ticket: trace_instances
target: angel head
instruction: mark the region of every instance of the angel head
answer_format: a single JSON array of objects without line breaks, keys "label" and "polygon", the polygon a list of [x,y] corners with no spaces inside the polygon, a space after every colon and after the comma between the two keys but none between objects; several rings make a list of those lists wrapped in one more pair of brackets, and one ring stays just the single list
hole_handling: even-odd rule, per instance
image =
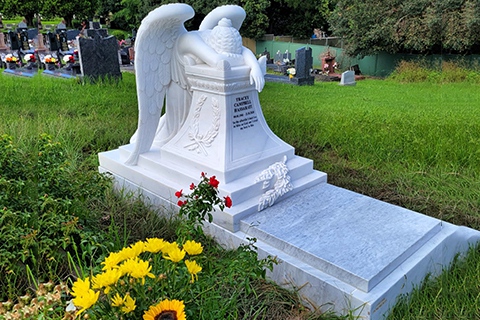
[{"label": "angel head", "polygon": [[232,26],[232,21],[226,18],[222,18],[214,28],[207,35],[205,40],[209,46],[213,48],[216,52],[220,54],[235,55],[241,55],[242,51],[242,38],[239,32],[236,28]]}]

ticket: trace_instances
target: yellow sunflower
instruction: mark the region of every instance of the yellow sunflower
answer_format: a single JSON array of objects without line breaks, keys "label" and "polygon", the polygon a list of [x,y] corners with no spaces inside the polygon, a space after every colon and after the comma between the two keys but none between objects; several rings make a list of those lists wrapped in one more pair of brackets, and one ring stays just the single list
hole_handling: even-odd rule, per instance
[{"label": "yellow sunflower", "polygon": [[184,310],[185,306],[183,301],[175,300],[167,300],[162,301],[156,305],[150,306],[149,310],[144,313],[143,318],[145,320],[158,320],[162,319],[175,320],[186,320],[186,316]]}]

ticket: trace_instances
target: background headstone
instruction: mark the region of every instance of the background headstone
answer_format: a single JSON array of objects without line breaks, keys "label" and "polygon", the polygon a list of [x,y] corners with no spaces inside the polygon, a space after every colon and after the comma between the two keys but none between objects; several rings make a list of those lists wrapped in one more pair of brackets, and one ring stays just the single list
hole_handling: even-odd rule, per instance
[{"label": "background headstone", "polygon": [[57,36],[56,34],[51,32],[47,32],[46,37],[47,35],[47,44],[48,50],[53,51],[58,51],[60,47]]},{"label": "background headstone", "polygon": [[352,86],[356,85],[355,78],[355,72],[351,70],[350,71],[346,71],[342,73],[340,84],[341,85],[347,85]]},{"label": "background headstone", "polygon": [[4,34],[3,32],[0,32],[0,50],[6,50],[9,48],[6,46]]},{"label": "background headstone", "polygon": [[76,39],[76,38],[80,33],[80,31],[76,29],[70,29],[66,31],[67,39],[68,41],[72,40]]},{"label": "background headstone", "polygon": [[113,36],[106,37],[104,38],[97,35],[93,39],[85,38],[78,38],[79,44],[79,56],[82,76],[93,79],[109,77],[116,78],[122,78],[121,74],[118,53],[118,44],[116,38]]},{"label": "background headstone", "polygon": [[17,33],[13,32],[14,31],[9,31],[8,34],[8,38],[10,45],[10,50],[19,50],[21,46]]},{"label": "background headstone", "polygon": [[292,81],[299,85],[313,85],[315,77],[311,75],[311,72],[313,64],[312,49],[303,47],[296,50],[295,55],[295,69],[296,73],[294,78],[292,78]]},{"label": "background headstone", "polygon": [[35,49],[39,52],[42,52],[47,50],[44,43],[44,38],[43,34],[39,33],[38,36],[37,44],[38,43]]},{"label": "background headstone", "polygon": [[38,29],[34,28],[32,28],[27,30],[28,38],[28,39],[32,39],[31,40],[37,37],[38,33]]},{"label": "background headstone", "polygon": [[275,63],[279,62],[283,62],[283,55],[280,51],[276,51],[278,52],[275,55],[275,60],[274,58],[275,62],[274,60]]},{"label": "background headstone", "polygon": [[87,37],[94,38],[97,34],[101,37],[107,37],[108,35],[108,30],[106,29],[86,29]]}]

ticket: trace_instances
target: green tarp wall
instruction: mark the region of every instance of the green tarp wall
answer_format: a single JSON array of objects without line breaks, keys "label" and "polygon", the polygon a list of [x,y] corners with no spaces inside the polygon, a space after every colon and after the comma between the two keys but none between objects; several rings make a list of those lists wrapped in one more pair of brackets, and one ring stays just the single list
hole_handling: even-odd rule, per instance
[{"label": "green tarp wall", "polygon": [[395,68],[399,61],[404,60],[421,60],[430,65],[440,64],[441,60],[461,60],[466,64],[475,64],[478,69],[480,66],[480,55],[469,55],[465,56],[457,55],[435,55],[401,54],[394,54],[382,53],[371,56],[367,56],[361,59],[353,58],[343,54],[343,49],[338,47],[327,46],[305,43],[288,42],[271,40],[268,41],[256,40],[256,54],[260,56],[266,49],[270,54],[273,59],[278,50],[283,54],[287,49],[292,55],[293,60],[295,55],[295,50],[307,46],[312,48],[313,62],[313,67],[321,70],[321,64],[320,55],[324,53],[328,50],[336,57],[335,61],[340,64],[340,70],[344,71],[349,69],[352,65],[358,65],[362,74],[371,76],[382,77],[388,76]]}]

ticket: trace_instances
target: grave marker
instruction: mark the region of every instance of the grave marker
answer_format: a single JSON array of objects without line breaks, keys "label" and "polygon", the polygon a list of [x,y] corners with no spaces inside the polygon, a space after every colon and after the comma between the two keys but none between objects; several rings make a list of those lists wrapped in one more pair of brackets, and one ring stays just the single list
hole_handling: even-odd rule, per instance
[{"label": "grave marker", "polygon": [[313,64],[312,49],[303,47],[296,50],[295,57],[295,73],[296,71],[295,77],[290,80],[299,85],[313,85],[314,83],[315,77],[311,75],[311,72]]},{"label": "grave marker", "polygon": [[0,32],[0,51],[1,49],[3,51],[8,50],[8,48],[5,42],[5,37],[3,32]]},{"label": "grave marker", "polygon": [[85,38],[78,38],[79,46],[79,56],[82,76],[94,79],[108,77],[121,78],[121,74],[118,53],[118,45],[115,36],[101,37],[97,34],[93,39]]},{"label": "grave marker", "polygon": [[340,85],[353,86],[357,85],[356,84],[355,77],[355,72],[351,70],[350,70],[342,73],[341,78]]}]

